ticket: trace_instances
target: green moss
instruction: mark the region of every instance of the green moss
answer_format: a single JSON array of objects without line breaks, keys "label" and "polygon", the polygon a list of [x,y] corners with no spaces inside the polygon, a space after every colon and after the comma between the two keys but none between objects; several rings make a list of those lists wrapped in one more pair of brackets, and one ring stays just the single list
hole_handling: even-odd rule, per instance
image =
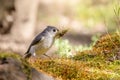
[{"label": "green moss", "polygon": [[120,66],[120,62],[119,60],[115,60],[111,62],[108,59],[116,55],[116,53],[120,48],[120,37],[118,33],[114,33],[112,34],[108,34],[101,37],[92,48],[91,50],[87,50],[80,52],[75,52],[78,54],[73,57],[69,59],[55,59],[53,60],[49,59],[43,60],[38,58],[32,61],[30,61],[30,64],[35,68],[40,71],[46,72],[46,73],[51,75],[55,77],[59,80],[92,80],[119,80],[120,76],[120,69],[119,64]]},{"label": "green moss", "polygon": [[26,60],[22,59],[21,59],[23,71],[27,76],[27,80],[31,80],[32,78],[32,71],[31,73],[32,69],[30,65]]},{"label": "green moss", "polygon": [[39,59],[41,58],[31,59],[25,60],[21,58],[22,57],[16,54],[11,54],[1,53],[0,55],[0,59],[2,58],[11,57],[19,61],[22,65],[22,69],[25,74],[27,74],[28,79],[32,78],[31,77],[31,67],[33,67],[39,71],[45,72],[45,73],[57,78],[59,80],[112,80],[119,80],[120,78],[120,60],[116,60],[116,59],[112,61],[112,62],[108,60],[110,58],[116,56],[116,54],[120,48],[120,38],[119,33],[114,33],[110,34],[107,34],[101,37],[95,44],[91,49],[92,50],[85,50],[81,52],[79,51],[75,53],[77,54],[73,57],[68,59]]},{"label": "green moss", "polygon": [[116,57],[117,55],[117,54],[120,49],[120,33],[110,33],[112,34],[107,34],[102,36],[93,46],[91,49],[92,50],[85,50],[81,52],[77,52],[77,55],[74,56],[73,59],[78,60],[80,60],[84,58],[85,60],[90,58],[90,60],[92,56],[97,57],[95,56],[100,56],[100,58],[107,59],[112,59],[112,58],[116,59],[115,55]]},{"label": "green moss", "polygon": [[118,33],[112,33],[114,34],[109,34],[105,35],[99,39],[95,45],[93,46],[93,50],[100,52],[99,50],[101,50],[101,52],[107,52],[108,51],[109,52],[116,49],[120,48],[120,34]]},{"label": "green moss", "polygon": [[[33,63],[30,64],[37,69],[37,70],[45,72],[48,74],[49,74],[57,78],[64,80],[80,80],[84,79],[91,80],[108,80],[112,79],[116,80],[120,78],[120,73],[119,62],[117,62],[118,64],[116,65],[113,66],[115,67],[112,67],[114,63],[115,62],[111,62],[109,65],[106,61],[102,60],[100,62],[100,58],[96,57],[98,58],[91,59],[93,60],[85,61],[80,61],[68,59],[67,60],[65,59],[59,59],[49,60],[49,59],[47,60],[35,59]],[[114,71],[117,69],[119,71]]]},{"label": "green moss", "polygon": [[12,58],[20,60],[21,58],[18,54],[10,53],[8,53],[0,52],[0,59],[3,58],[5,58],[12,57]]},{"label": "green moss", "polygon": [[47,60],[36,59],[34,63],[32,63],[32,66],[38,68],[36,69],[41,70],[50,74],[53,76],[60,78],[64,79],[62,80],[67,80],[76,79],[78,75],[77,76],[78,72],[78,68],[76,68],[80,65],[76,66],[71,64],[76,64],[74,61],[63,59]]},{"label": "green moss", "polygon": [[103,55],[105,58],[110,59],[116,59],[117,54],[120,48],[120,34],[118,33],[111,33],[113,34],[109,34],[105,35],[99,39],[95,45],[93,47],[92,52],[93,50],[95,54]]}]

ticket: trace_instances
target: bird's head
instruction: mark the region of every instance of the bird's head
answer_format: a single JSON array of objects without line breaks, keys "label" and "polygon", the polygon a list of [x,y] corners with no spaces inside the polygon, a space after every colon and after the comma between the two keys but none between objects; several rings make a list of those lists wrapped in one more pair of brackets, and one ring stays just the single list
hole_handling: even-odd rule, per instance
[{"label": "bird's head", "polygon": [[50,36],[56,38],[57,34],[58,36],[59,30],[59,29],[53,26],[47,26],[47,28],[45,30]]}]

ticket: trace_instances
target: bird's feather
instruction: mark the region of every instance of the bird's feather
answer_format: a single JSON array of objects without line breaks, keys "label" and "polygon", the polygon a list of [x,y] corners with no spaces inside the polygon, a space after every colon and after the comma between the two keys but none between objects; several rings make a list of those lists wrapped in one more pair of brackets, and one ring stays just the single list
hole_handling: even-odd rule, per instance
[{"label": "bird's feather", "polygon": [[44,37],[42,36],[36,36],[35,38],[30,45],[26,53],[29,53],[29,51],[31,47],[32,46],[36,45],[38,43],[43,41],[44,39]]}]

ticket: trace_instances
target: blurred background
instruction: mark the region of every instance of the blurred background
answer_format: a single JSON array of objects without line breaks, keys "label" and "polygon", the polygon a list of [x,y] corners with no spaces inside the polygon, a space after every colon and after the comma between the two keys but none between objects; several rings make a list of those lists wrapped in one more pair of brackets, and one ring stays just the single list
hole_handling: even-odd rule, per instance
[{"label": "blurred background", "polygon": [[63,38],[63,40],[68,40],[70,45],[77,46],[81,45],[84,46],[88,46],[95,40],[99,37],[104,34],[113,32],[117,30],[119,30],[120,22],[120,11],[119,0],[71,0],[0,0],[0,51],[8,52],[12,52],[24,54],[26,51],[29,45],[33,39],[35,35],[41,32],[46,26],[51,25],[59,28],[64,30],[65,29],[69,29],[67,33]]}]

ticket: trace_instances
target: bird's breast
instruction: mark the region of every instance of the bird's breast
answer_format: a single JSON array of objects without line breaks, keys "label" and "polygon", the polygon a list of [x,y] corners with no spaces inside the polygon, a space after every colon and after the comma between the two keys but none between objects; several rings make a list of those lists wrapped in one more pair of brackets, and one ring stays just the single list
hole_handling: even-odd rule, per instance
[{"label": "bird's breast", "polygon": [[47,48],[50,48],[52,45],[54,41],[53,39],[48,39],[44,40],[43,46]]},{"label": "bird's breast", "polygon": [[35,46],[35,53],[38,54],[45,54],[49,49],[52,45],[54,41],[50,39],[47,39],[42,42],[39,42],[38,45]]}]

